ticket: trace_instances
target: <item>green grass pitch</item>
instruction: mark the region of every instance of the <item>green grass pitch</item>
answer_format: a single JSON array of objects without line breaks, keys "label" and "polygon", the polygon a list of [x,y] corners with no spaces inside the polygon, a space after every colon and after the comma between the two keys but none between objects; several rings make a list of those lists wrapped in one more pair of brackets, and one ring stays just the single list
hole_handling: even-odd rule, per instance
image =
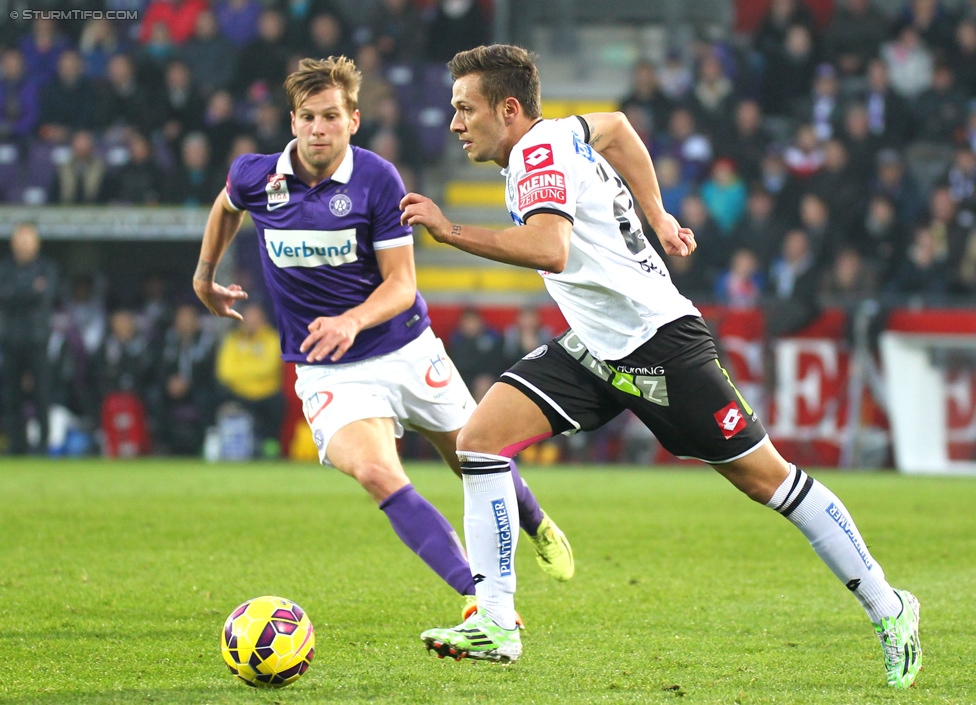
[{"label": "green grass pitch", "polygon": [[[425,651],[418,634],[428,627],[456,624],[462,601],[395,538],[385,517],[353,481],[331,470],[296,464],[207,465],[199,462],[14,461],[0,461],[0,701],[48,703],[572,703],[976,703],[976,478],[922,478],[883,473],[813,472],[844,500],[893,585],[912,589],[921,598],[924,669],[912,691],[892,691],[885,685],[880,648],[862,609],[817,558],[803,537],[782,517],[745,499],[713,471],[692,469],[524,468],[524,476],[574,544],[578,575],[566,585],[550,581],[536,566],[526,540],[518,554],[518,606],[527,623],[522,660],[509,666],[434,658]],[[316,627],[316,658],[307,675],[281,691],[255,691],[234,680],[221,661],[217,640],[224,618],[240,601],[262,594],[280,594],[303,605]],[[461,484],[441,465],[412,465],[407,468],[416,486],[461,528]]]}]

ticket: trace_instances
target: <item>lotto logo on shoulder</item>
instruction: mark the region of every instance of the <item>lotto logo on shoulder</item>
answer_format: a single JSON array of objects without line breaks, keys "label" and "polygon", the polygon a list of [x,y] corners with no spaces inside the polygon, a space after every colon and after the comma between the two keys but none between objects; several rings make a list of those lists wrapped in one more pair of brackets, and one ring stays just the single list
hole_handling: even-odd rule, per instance
[{"label": "lotto logo on shoulder", "polygon": [[715,413],[714,417],[725,439],[728,440],[743,430],[746,426],[746,420],[744,415],[734,400],[721,410]]},{"label": "lotto logo on shoulder", "polygon": [[533,205],[544,203],[554,203],[565,204],[567,200],[565,175],[557,171],[545,171],[527,176],[518,181],[517,186],[518,204],[519,210],[523,212]]},{"label": "lotto logo on shoulder", "polygon": [[542,144],[535,146],[523,149],[523,159],[526,167],[526,171],[529,172],[551,166],[554,164],[551,145],[547,144]]}]

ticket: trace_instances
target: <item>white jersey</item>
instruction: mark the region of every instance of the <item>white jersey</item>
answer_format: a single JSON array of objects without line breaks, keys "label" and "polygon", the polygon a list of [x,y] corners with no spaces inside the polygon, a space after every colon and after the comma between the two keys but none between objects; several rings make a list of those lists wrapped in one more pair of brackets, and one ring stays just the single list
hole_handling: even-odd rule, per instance
[{"label": "white jersey", "polygon": [[593,356],[605,361],[623,358],[653,337],[661,326],[684,316],[701,314],[696,307],[676,289],[665,264],[643,234],[632,195],[608,162],[588,144],[587,128],[579,117],[537,122],[513,148],[508,167],[502,171],[507,180],[506,201],[512,219],[520,226],[534,213],[555,213],[573,222],[569,255],[565,269],[559,273],[540,271],[548,291],[575,332]]}]

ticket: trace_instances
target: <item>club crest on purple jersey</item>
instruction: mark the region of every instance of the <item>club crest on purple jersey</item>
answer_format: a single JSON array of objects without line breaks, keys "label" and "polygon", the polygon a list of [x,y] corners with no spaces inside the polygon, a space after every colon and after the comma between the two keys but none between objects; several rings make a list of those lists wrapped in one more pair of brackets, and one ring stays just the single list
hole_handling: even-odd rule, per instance
[{"label": "club crest on purple jersey", "polygon": [[329,203],[330,212],[337,217],[341,217],[346,215],[351,212],[352,206],[352,201],[345,193],[339,193],[332,196]]}]

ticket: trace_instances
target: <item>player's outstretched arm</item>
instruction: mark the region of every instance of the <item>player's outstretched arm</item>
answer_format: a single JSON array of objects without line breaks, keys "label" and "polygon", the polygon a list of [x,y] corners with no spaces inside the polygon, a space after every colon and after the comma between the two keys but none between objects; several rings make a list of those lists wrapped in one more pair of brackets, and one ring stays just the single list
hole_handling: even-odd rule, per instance
[{"label": "player's outstretched arm", "polygon": [[499,230],[469,225],[452,224],[431,199],[416,193],[408,193],[401,201],[401,223],[411,225],[424,225],[436,241],[450,245],[472,254],[504,263],[557,273],[564,269],[568,259],[572,224],[565,218],[544,212],[533,216],[527,224]]},{"label": "player's outstretched arm", "polygon": [[199,261],[193,277],[193,288],[198,297],[214,315],[242,320],[242,315],[231,307],[238,300],[247,299],[247,294],[238,284],[232,284],[228,287],[221,286],[214,281],[217,265],[240,228],[245,212],[232,209],[227,201],[226,192],[222,190],[214,202],[205,228]]},{"label": "player's outstretched arm", "polygon": [[690,228],[682,228],[674,217],[664,209],[659,184],[651,157],[645,145],[624,114],[620,112],[608,113],[589,113],[582,116],[589,128],[590,136],[589,142],[626,181],[659,239],[667,254],[684,256],[698,248]]}]

